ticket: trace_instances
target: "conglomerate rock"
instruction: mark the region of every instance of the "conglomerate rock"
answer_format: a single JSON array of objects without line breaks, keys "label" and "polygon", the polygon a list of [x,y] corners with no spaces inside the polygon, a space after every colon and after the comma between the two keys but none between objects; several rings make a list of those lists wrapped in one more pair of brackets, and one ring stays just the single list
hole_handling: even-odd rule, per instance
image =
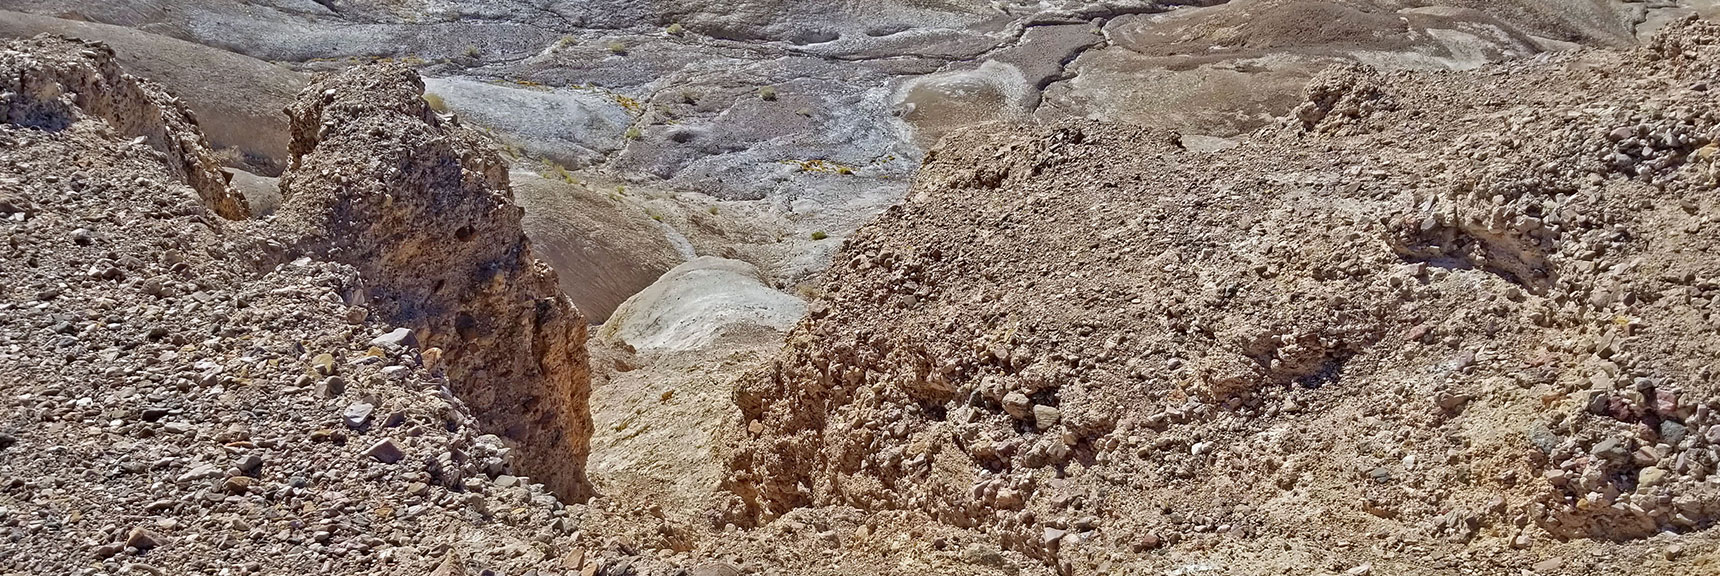
[{"label": "conglomerate rock", "polygon": [[521,227],[522,210],[512,202],[506,163],[472,131],[440,117],[422,97],[423,83],[416,73],[402,66],[374,65],[316,78],[289,111],[292,121],[291,161],[281,181],[283,225],[302,249],[358,268],[367,283],[354,297],[385,321],[413,328],[423,346],[440,349],[455,393],[472,405],[485,427],[519,443],[524,468],[545,479],[559,495],[581,501],[592,494],[582,472],[591,433],[585,318],[558,290],[555,271],[534,257]]},{"label": "conglomerate rock", "polygon": [[104,45],[80,45],[60,37],[43,36],[23,42],[24,51],[10,50],[0,56],[0,65],[10,72],[0,83],[0,122],[50,131],[64,130],[81,114],[104,120],[117,134],[139,138],[165,156],[170,174],[193,188],[216,213],[227,219],[245,219],[250,213],[241,196],[226,187],[226,178],[208,143],[203,139],[189,110],[155,84],[123,74],[115,61],[112,50]]}]

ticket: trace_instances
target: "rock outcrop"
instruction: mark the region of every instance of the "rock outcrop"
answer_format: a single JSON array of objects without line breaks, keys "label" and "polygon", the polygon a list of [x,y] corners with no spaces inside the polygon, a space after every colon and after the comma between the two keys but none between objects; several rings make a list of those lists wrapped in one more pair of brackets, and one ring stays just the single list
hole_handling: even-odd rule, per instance
[{"label": "rock outcrop", "polygon": [[278,65],[172,37],[119,26],[0,10],[0,37],[26,38],[47,33],[101,42],[113,48],[118,66],[126,73],[158,83],[197,115],[200,130],[213,148],[222,151],[222,160],[254,172],[275,177],[284,167],[287,156],[287,118],[281,111],[304,86],[306,76]]},{"label": "rock outcrop", "polygon": [[[203,137],[178,103],[152,85],[115,72],[113,55],[102,45],[48,36],[0,45],[0,335],[0,536],[0,574],[217,572],[317,573],[322,574],[428,573],[443,551],[515,574],[550,561],[516,552],[533,545],[578,548],[566,508],[541,484],[516,477],[509,456],[519,454],[449,388],[470,394],[470,372],[440,368],[436,352],[363,303],[387,270],[298,256],[288,238],[264,222],[227,220],[244,212],[205,159]],[[581,322],[570,312],[558,339],[494,349],[499,368],[542,353],[577,392]],[[508,314],[501,322],[532,320],[533,300],[453,312]],[[555,469],[577,471],[579,463],[568,448]],[[545,535],[504,526],[544,526],[568,527]],[[461,368],[474,361],[470,349],[434,338],[430,342],[467,353]],[[473,189],[438,187],[444,202]],[[496,245],[521,245],[517,226]],[[300,212],[319,207],[305,197]]]},{"label": "rock outcrop", "polygon": [[250,213],[242,197],[228,188],[218,162],[188,109],[163,91],[160,86],[122,73],[110,48],[100,44],[81,44],[61,37],[45,35],[20,43],[20,49],[0,54],[0,67],[16,72],[0,80],[0,122],[45,131],[67,130],[81,115],[100,120],[120,136],[141,139],[164,156],[171,175],[191,186],[214,212],[227,219],[245,219]]},{"label": "rock outcrop", "polygon": [[283,196],[280,221],[300,249],[359,269],[366,285],[351,295],[378,317],[413,330],[424,347],[440,349],[453,392],[472,406],[484,428],[517,443],[522,469],[548,483],[564,499],[583,500],[592,494],[583,472],[591,431],[585,318],[558,290],[555,272],[534,256],[521,227],[522,210],[512,202],[506,163],[474,132],[438,115],[422,97],[424,85],[416,73],[402,66],[372,65],[316,78],[292,107],[291,161],[280,183]]}]

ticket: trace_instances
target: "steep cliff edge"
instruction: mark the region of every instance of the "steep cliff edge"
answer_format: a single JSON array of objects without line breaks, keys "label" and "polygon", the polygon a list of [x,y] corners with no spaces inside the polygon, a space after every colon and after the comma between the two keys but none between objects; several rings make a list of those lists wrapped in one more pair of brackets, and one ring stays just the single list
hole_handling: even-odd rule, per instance
[{"label": "steep cliff edge", "polygon": [[415,72],[400,66],[366,66],[316,78],[289,111],[292,121],[291,163],[282,178],[281,224],[302,249],[356,267],[367,281],[359,296],[366,308],[387,322],[412,328],[424,346],[441,349],[453,391],[472,406],[486,429],[518,442],[522,468],[551,483],[553,490],[570,500],[583,500],[592,494],[583,472],[591,431],[585,319],[558,290],[555,272],[534,256],[521,227],[522,210],[512,202],[506,163],[472,131],[440,118],[422,97],[423,83]]}]

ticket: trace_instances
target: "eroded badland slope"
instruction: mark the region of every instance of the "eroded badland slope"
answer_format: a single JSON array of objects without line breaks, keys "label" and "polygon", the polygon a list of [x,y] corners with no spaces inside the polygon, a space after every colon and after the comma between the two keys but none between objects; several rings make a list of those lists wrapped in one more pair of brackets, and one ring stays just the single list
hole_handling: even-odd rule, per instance
[{"label": "eroded badland slope", "polygon": [[974,550],[946,542],[943,553],[984,555],[995,545],[1073,573],[1156,573],[1200,566],[1223,573],[1507,573],[1703,573],[1717,569],[1711,528],[1720,517],[1720,404],[1713,361],[1720,351],[1714,190],[1720,125],[1710,89],[1720,76],[1720,27],[1691,19],[1630,52],[1577,52],[1465,73],[1380,75],[1362,67],[1336,67],[1314,81],[1294,116],[1228,150],[1192,151],[1176,134],[1100,124],[974,132],[947,140],[930,155],[909,199],[848,240],[786,352],[742,381],[736,395],[747,428],[736,431],[727,486],[736,493],[735,517],[761,523],[799,507],[846,507],[970,528]]}]

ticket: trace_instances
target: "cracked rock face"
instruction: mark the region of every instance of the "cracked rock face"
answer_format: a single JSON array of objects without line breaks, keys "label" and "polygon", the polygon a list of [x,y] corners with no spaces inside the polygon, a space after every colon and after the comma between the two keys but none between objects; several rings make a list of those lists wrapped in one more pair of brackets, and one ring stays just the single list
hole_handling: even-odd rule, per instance
[{"label": "cracked rock face", "polygon": [[556,273],[534,256],[521,228],[522,210],[512,202],[506,164],[473,132],[438,116],[422,98],[423,84],[416,73],[400,66],[375,65],[316,78],[289,111],[292,118],[292,159],[280,183],[284,198],[279,219],[300,248],[358,268],[366,282],[353,296],[385,321],[412,328],[425,348],[439,348],[455,394],[471,405],[484,428],[517,443],[521,457],[519,467],[545,479],[564,498],[581,501],[592,494],[582,472],[591,432],[585,317],[558,291]]}]

